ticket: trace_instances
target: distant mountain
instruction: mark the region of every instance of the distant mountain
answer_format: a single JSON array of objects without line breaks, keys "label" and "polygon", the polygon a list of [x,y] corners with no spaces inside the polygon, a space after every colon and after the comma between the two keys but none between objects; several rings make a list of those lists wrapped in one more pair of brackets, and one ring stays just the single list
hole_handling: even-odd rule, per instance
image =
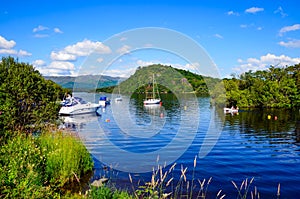
[{"label": "distant mountain", "polygon": [[[220,81],[220,79],[209,77],[205,77],[185,70],[174,68],[171,66],[167,66],[158,64],[151,65],[137,68],[136,72],[127,79],[120,84],[119,87],[122,93],[143,93],[148,90],[151,90],[152,86],[152,80],[153,74],[158,85],[159,91],[163,93],[169,93],[171,92],[175,94],[178,93],[195,93],[201,95],[209,95],[207,83],[216,82]],[[98,92],[113,92],[114,86],[109,87],[97,89]]]},{"label": "distant mountain", "polygon": [[71,76],[45,76],[45,79],[48,79],[60,85],[64,88],[73,89],[75,85],[75,87],[77,91],[89,91],[94,90],[97,88],[101,88],[106,87],[113,86],[117,85],[119,81],[124,81],[124,78],[107,76],[99,75],[83,75],[81,76],[75,76],[77,77]]}]

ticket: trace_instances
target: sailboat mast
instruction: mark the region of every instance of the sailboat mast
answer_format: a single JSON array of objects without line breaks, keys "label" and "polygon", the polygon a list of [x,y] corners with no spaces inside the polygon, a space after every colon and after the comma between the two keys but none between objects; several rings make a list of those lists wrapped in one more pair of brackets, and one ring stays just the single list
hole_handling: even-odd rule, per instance
[{"label": "sailboat mast", "polygon": [[155,87],[154,82],[154,73],[153,76],[153,87],[152,85],[153,89],[153,99],[155,99],[155,89],[154,85]]}]

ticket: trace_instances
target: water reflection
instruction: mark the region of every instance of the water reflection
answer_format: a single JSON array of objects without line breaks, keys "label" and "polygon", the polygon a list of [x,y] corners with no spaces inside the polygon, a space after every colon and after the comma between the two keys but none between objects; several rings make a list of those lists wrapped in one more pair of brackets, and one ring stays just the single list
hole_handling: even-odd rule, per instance
[{"label": "water reflection", "polygon": [[299,146],[300,142],[300,120],[297,120],[295,131],[296,138],[296,142]]},{"label": "water reflection", "polygon": [[240,111],[238,115],[226,115],[225,120],[225,125],[233,131],[238,129],[238,132],[246,136],[250,136],[263,137],[271,142],[276,139],[280,142],[289,142],[292,140],[299,143],[299,136],[293,132],[297,132],[297,124],[299,127],[299,112],[295,110],[287,110],[259,109],[245,109]]},{"label": "water reflection", "polygon": [[97,121],[98,115],[95,113],[90,113],[88,114],[83,114],[68,116],[60,116],[62,123],[60,126],[60,128],[65,129],[67,129],[75,131],[79,131],[84,129],[84,128],[88,123]]}]

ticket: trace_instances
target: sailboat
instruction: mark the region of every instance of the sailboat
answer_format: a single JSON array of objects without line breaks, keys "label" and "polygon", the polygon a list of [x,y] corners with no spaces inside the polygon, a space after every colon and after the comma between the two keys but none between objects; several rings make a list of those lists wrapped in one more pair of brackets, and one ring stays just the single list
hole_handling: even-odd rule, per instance
[{"label": "sailboat", "polygon": [[118,95],[115,99],[115,102],[119,102],[122,101],[122,98],[120,94],[120,87],[118,84]]},{"label": "sailboat", "polygon": [[153,79],[152,88],[152,93],[150,93],[146,92],[146,99],[144,101],[144,105],[151,105],[160,104],[161,102],[161,101],[158,90],[157,86],[155,81],[154,74],[153,75],[152,81]]}]

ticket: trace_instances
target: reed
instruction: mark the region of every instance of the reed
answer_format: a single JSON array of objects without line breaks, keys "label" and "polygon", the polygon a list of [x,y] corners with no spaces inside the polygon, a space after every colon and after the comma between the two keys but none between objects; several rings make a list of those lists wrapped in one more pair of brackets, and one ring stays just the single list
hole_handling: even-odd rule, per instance
[{"label": "reed", "polygon": [[[250,187],[254,180],[254,178],[251,178],[249,182],[248,181],[247,177],[246,179],[242,181],[241,185],[238,187],[236,183],[233,181],[231,181],[234,186],[236,189],[238,193],[238,194],[237,198],[241,199],[245,199],[247,198]],[[252,199],[259,199],[260,197],[260,195],[258,191],[257,192],[257,187],[255,186],[253,191],[250,192],[251,198]]]},{"label": "reed", "polygon": [[[195,176],[195,171],[197,163],[197,155],[194,160],[194,166],[192,172],[192,180],[190,181],[187,180],[188,168],[181,165],[180,170],[181,174],[176,183],[174,177],[174,172],[177,164],[175,163],[168,169],[164,166],[157,166],[157,170],[153,169],[151,179],[149,182],[145,182],[143,185],[139,185],[137,189],[133,188],[136,187],[132,184],[132,189],[136,198],[185,198],[189,199],[194,198],[200,198],[204,199],[207,198],[207,194],[209,185],[211,184],[212,178],[200,180],[198,178],[199,185],[199,189],[198,193],[195,193],[194,190],[197,186]],[[226,195],[222,193],[221,189],[216,196],[217,199],[223,199]],[[129,178],[130,182],[133,183],[132,179],[129,173]]]}]

